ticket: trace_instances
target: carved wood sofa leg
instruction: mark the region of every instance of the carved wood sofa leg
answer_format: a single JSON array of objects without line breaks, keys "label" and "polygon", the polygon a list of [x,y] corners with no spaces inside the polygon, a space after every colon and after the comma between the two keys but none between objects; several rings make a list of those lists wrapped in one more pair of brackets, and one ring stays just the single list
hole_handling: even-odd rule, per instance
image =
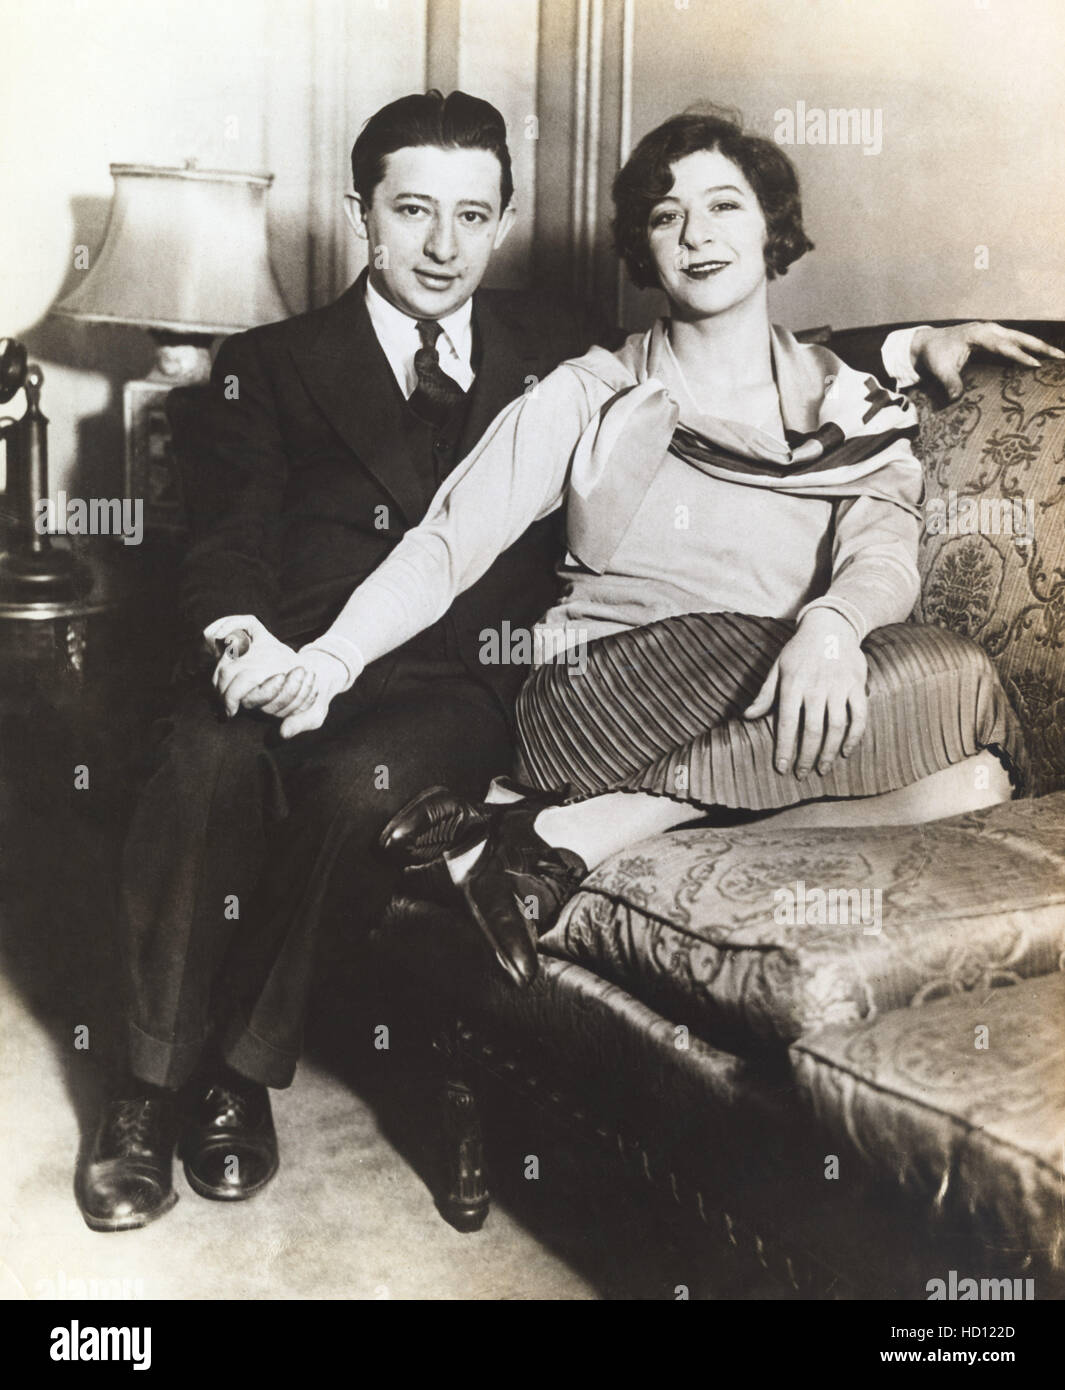
[{"label": "carved wood sofa leg", "polygon": [[460,1024],[453,1022],[438,1037],[436,1047],[443,1063],[441,1073],[442,1138],[443,1142],[442,1187],[437,1199],[437,1206],[445,1220],[455,1229],[464,1233],[480,1230],[486,1220],[490,1205],[490,1197],[485,1178],[482,1131],[476,1096],[470,1086],[466,1068],[457,1045]]}]

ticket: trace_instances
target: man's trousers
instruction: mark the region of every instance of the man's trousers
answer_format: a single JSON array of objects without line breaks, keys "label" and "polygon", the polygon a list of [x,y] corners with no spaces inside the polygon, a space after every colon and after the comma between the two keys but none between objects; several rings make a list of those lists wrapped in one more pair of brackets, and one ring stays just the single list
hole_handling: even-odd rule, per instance
[{"label": "man's trousers", "polygon": [[376,845],[382,827],[405,802],[427,785],[442,783],[469,798],[481,797],[493,776],[510,768],[513,742],[498,699],[459,665],[401,653],[370,666],[352,690],[334,700],[324,727],[284,741],[275,717],[244,711],[227,721],[207,678],[180,698],[172,715],[159,723],[151,773],[137,802],[123,853],[122,884],[123,945],[129,990],[130,1066],[142,1081],[177,1089],[192,1075],[208,1045],[238,1072],[273,1087],[290,1085],[298,1059],[317,934],[323,914],[357,934],[374,925],[397,883],[396,873]]}]

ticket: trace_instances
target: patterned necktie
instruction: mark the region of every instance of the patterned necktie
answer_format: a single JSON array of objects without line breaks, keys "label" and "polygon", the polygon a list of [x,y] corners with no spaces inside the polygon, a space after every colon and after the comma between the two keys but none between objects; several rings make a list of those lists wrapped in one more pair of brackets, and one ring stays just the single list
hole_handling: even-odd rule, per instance
[{"label": "patterned necktie", "polygon": [[410,404],[421,417],[436,425],[445,423],[456,404],[464,398],[466,393],[441,367],[436,342],[442,330],[440,323],[433,320],[416,320],[416,327],[422,344],[413,360],[418,384],[410,398]]}]

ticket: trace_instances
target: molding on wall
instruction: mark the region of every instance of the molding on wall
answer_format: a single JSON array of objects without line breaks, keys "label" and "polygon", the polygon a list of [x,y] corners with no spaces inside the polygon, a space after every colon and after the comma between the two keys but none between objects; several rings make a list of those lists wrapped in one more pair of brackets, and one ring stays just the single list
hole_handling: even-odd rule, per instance
[{"label": "molding on wall", "polygon": [[311,146],[309,153],[310,177],[308,185],[308,249],[307,268],[309,304],[320,305],[335,297],[343,283],[340,214],[337,204],[337,157],[349,135],[347,6],[343,0],[318,0],[310,10],[312,31]]},{"label": "molding on wall", "polygon": [[[635,0],[624,0],[621,23],[621,49],[617,167],[619,170],[630,154],[632,146],[632,103],[635,50]],[[619,326],[624,322],[626,271],[624,264],[618,259],[615,270],[615,290],[613,320]]]},{"label": "molding on wall", "polygon": [[426,32],[426,89],[437,88],[446,95],[459,87],[459,71],[461,8],[461,0],[430,0],[427,9]]},{"label": "molding on wall", "polygon": [[540,198],[539,129],[541,114],[539,73],[544,60],[540,44],[541,0],[448,0],[457,10],[457,81],[451,85],[488,100],[500,110],[506,122],[514,176],[518,220],[506,241],[493,258],[485,283],[490,286],[527,287],[531,280],[533,230]]},{"label": "molding on wall", "polygon": [[[611,186],[617,170],[630,151],[632,136],[632,102],[636,0],[542,0],[540,48],[545,56],[539,95],[544,122],[539,164],[545,175],[538,187],[536,277],[545,290],[558,292],[563,286],[601,322],[618,322],[622,300],[622,274],[612,250],[609,228]],[[547,66],[550,55],[571,54],[563,72]],[[556,113],[567,108],[571,119],[563,122]],[[551,200],[562,200],[564,208],[550,207]]]},{"label": "molding on wall", "polygon": [[318,0],[306,9],[310,38],[310,67],[305,86],[309,108],[309,146],[306,150],[306,267],[307,305],[314,306],[330,302],[349,285],[365,263],[365,248],[352,235],[343,216],[342,197],[350,188],[349,148],[362,123],[380,106],[409,91],[424,90],[430,42],[430,9],[435,14],[439,0],[372,0],[355,5],[348,0]]},{"label": "molding on wall", "polygon": [[[530,263],[533,282],[551,294],[571,296],[602,322],[619,322],[624,302],[624,274],[612,252],[609,228],[611,182],[632,146],[634,50],[637,0],[522,0],[537,26],[529,56],[536,54],[535,90],[518,94],[506,74],[491,63],[490,21],[498,0],[406,0],[418,25],[405,37],[424,54],[424,69],[407,84],[408,89],[435,86],[446,92],[458,86],[484,94],[506,108],[512,151],[525,165],[518,187],[522,226],[513,234],[493,277],[495,283],[528,283]],[[306,196],[306,303],[323,304],[340,292],[359,268],[358,251],[347,237],[337,199],[347,185],[344,154],[353,134],[352,121],[367,115],[367,74],[360,70],[359,12],[344,0],[319,0],[309,9],[311,81]],[[537,122],[538,140],[526,151],[523,119]]]},{"label": "molding on wall", "polygon": [[571,285],[579,298],[587,298],[589,287],[594,284],[595,246],[598,211],[604,19],[604,0],[578,0],[577,43],[573,81],[576,115],[573,129],[573,180],[571,210]]}]

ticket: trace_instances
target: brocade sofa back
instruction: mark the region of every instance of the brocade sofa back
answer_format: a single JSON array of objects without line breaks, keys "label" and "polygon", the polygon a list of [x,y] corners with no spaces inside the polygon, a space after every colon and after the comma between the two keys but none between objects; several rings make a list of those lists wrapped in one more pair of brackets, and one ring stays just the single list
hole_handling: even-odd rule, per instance
[{"label": "brocade sofa back", "polygon": [[915,393],[921,421],[917,450],[926,470],[926,519],[919,559],[923,590],[914,616],[972,637],[991,655],[1029,738],[1036,794],[1065,788],[1065,364],[1051,361],[1035,370],[1010,363],[979,363],[965,370],[966,391],[958,401],[937,410],[924,392]]},{"label": "brocade sofa back", "polygon": [[[967,389],[958,401],[944,405],[942,392],[917,390],[911,394],[921,419],[916,450],[924,464],[927,482],[926,517],[919,558],[923,589],[913,617],[966,634],[981,644],[993,659],[1028,736],[1035,795],[1065,788],[1065,364],[1049,361],[1034,370],[1001,359],[972,362],[963,373]],[[880,344],[892,324],[828,334],[823,329],[808,335],[827,344],[853,366],[883,378]],[[1065,325],[1058,321],[1008,323],[1065,348]]]}]

